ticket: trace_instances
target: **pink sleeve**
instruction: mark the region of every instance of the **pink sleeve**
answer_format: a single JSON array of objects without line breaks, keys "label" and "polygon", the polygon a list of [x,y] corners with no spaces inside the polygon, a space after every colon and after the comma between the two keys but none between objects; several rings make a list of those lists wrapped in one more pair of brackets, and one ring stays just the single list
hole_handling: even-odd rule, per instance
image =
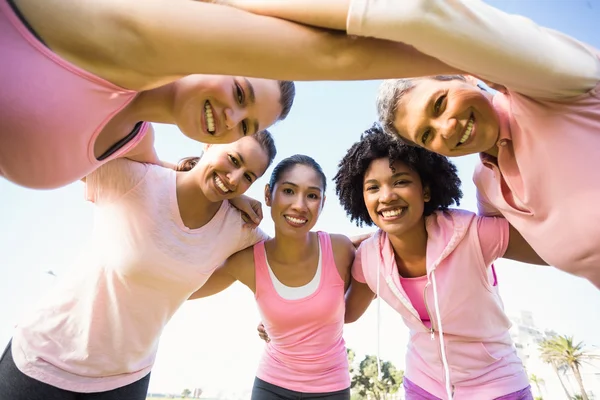
[{"label": "pink sleeve", "polygon": [[[242,234],[242,238],[239,250],[245,249],[246,248],[252,246],[261,241],[269,239],[268,235],[258,227],[253,229],[242,227],[243,231]],[[240,216],[241,223],[243,224],[243,221]]]},{"label": "pink sleeve", "polygon": [[362,266],[362,244],[360,245],[358,249],[355,256],[351,270],[352,277],[357,281],[361,283],[366,283]]},{"label": "pink sleeve", "polygon": [[477,226],[479,239],[485,264],[488,266],[493,263],[496,259],[500,258],[505,254],[509,240],[509,225],[505,218],[499,217],[477,217]]},{"label": "pink sleeve", "polygon": [[120,158],[107,162],[86,177],[85,182],[85,193],[86,199],[97,204],[114,202],[133,188],[142,181],[149,168],[147,164],[138,163],[124,158]]}]

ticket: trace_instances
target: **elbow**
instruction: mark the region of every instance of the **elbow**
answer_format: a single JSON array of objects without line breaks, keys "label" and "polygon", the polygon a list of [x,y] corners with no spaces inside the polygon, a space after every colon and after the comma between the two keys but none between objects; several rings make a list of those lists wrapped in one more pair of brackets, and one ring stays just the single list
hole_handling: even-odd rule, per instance
[{"label": "elbow", "polygon": [[346,312],[344,316],[344,322],[345,324],[349,324],[357,321],[359,317],[360,316],[355,314],[357,313],[350,313]]}]

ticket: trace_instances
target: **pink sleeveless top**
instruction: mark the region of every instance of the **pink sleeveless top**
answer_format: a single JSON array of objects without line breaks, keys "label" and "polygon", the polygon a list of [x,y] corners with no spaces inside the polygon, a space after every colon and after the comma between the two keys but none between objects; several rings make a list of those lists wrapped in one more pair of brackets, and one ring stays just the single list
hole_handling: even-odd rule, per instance
[{"label": "pink sleeveless top", "polygon": [[142,140],[147,130],[148,123],[140,124],[120,143],[115,144],[113,152],[100,162],[94,155],[94,143],[105,125],[128,104],[133,100],[138,92],[120,88],[66,61],[47,48],[28,28],[6,0],[0,0],[0,130],[0,175],[15,183],[26,187],[44,189],[56,188],[81,179],[106,162],[126,153]]},{"label": "pink sleeveless top", "polygon": [[319,393],[343,390],[350,386],[349,370],[343,333],[345,307],[344,296],[344,283],[336,268],[329,234],[322,232],[318,232],[321,251],[321,274],[319,286],[312,294],[298,300],[286,300],[277,293],[272,283],[267,263],[264,242],[257,243],[254,247],[256,290],[255,296],[265,328],[271,340],[266,346],[257,373],[259,379],[286,389],[306,393]]}]

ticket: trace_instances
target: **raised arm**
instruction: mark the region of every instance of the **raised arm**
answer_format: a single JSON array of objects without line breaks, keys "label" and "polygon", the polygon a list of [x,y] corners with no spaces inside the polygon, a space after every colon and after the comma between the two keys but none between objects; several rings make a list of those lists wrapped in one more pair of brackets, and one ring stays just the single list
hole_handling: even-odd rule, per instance
[{"label": "raised arm", "polygon": [[260,14],[274,16],[316,26],[347,31],[349,34],[404,42],[458,69],[526,95],[544,97],[567,97],[590,91],[600,80],[600,59],[597,51],[564,34],[538,25],[525,17],[508,14],[480,0],[413,0],[409,1],[383,0],[224,0],[229,4]]}]

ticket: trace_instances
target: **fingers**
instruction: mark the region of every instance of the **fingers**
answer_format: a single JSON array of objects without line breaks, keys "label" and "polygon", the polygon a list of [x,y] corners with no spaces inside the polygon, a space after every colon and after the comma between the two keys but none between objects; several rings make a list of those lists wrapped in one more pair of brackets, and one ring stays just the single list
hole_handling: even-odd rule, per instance
[{"label": "fingers", "polygon": [[262,322],[257,326],[257,330],[259,334],[259,337],[266,342],[270,342],[270,339],[268,335]]}]

